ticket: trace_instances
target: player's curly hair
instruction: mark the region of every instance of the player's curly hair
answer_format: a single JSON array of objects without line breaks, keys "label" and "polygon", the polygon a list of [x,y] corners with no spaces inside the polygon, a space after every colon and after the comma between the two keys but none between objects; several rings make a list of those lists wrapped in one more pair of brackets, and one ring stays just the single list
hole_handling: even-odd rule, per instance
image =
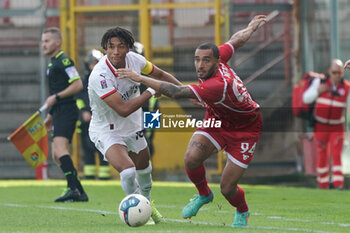
[{"label": "player's curly hair", "polygon": [[131,32],[123,28],[116,26],[118,27],[111,28],[106,31],[102,38],[101,43],[101,47],[106,50],[107,50],[107,46],[111,39],[111,38],[116,37],[123,41],[123,42],[127,44],[130,49],[132,48],[135,41]]},{"label": "player's curly hair", "polygon": [[207,43],[203,43],[196,48],[199,49],[204,50],[211,49],[213,52],[213,56],[217,59],[219,59],[220,56],[218,47],[214,44],[209,42],[205,42]]}]

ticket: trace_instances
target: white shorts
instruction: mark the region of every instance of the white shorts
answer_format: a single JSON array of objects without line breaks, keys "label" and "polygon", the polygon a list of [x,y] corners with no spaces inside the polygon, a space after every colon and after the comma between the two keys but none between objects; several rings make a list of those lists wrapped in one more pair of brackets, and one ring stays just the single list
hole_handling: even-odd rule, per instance
[{"label": "white shorts", "polygon": [[147,142],[145,138],[144,133],[143,131],[139,131],[134,134],[127,136],[121,136],[119,135],[115,132],[93,132],[89,131],[89,135],[91,140],[95,145],[98,150],[104,155],[104,160],[108,161],[107,160],[105,154],[106,152],[112,145],[117,144],[123,145],[127,147],[129,151],[138,154],[139,152],[147,147]]}]

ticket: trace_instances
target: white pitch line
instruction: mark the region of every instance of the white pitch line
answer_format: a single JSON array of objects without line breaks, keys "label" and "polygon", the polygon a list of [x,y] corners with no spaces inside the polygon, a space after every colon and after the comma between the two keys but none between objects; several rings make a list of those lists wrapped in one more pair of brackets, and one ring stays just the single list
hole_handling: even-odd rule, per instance
[{"label": "white pitch line", "polygon": [[[109,215],[117,215],[117,213],[115,212],[101,210],[87,209],[76,208],[57,206],[32,206],[20,204],[12,203],[0,203],[0,205],[9,207],[30,208],[34,207],[35,208],[52,209],[69,211],[73,211],[88,212]],[[294,228],[285,228],[275,227],[255,226],[249,226],[246,228],[255,229],[260,229],[269,230],[282,231],[305,232],[328,233],[338,233],[336,232],[332,232],[317,230],[310,229]],[[224,224],[220,224],[207,222],[196,221],[180,219],[173,219],[165,218],[167,222],[168,221],[171,222],[186,223],[202,225],[219,226],[224,226]],[[350,224],[338,223],[325,223],[328,224],[332,224],[341,226],[348,227]],[[279,219],[283,220],[285,218],[276,216],[271,216],[272,219]],[[298,221],[300,220],[294,219],[289,219],[292,220]],[[263,215],[258,213],[255,215]],[[313,222],[311,221],[305,220],[308,222]]]},{"label": "white pitch line", "polygon": [[[311,220],[299,219],[295,219],[289,218],[278,216],[267,216],[267,218],[272,219],[286,221],[290,221],[301,222],[310,223],[315,222]],[[342,223],[326,222],[322,222],[319,224],[330,225],[338,225],[342,227],[350,227],[350,223]]]},{"label": "white pitch line", "polygon": [[251,226],[247,226],[247,228],[252,229],[258,229],[271,230],[282,231],[280,230],[286,231],[303,232],[321,233],[338,233],[336,232],[331,232],[319,230],[308,229],[294,228],[287,228],[271,227],[263,227],[259,226],[257,227]]},{"label": "white pitch line", "polygon": [[88,209],[72,208],[68,207],[54,206],[35,206],[38,208],[48,209],[65,210],[78,211],[85,212],[89,212],[101,214],[110,215],[116,215],[116,212],[106,211],[100,210]]},{"label": "white pitch line", "polygon": [[[295,222],[301,222],[310,223],[315,222],[311,220],[299,219],[288,218],[279,216],[265,216],[265,214],[254,212],[250,214],[253,216],[261,216],[270,219],[286,221]],[[350,227],[350,223],[343,223],[325,222],[321,222],[318,224],[331,225],[337,225],[341,227]],[[171,209],[182,209],[183,207],[184,206],[172,205],[158,205],[156,206],[160,208]],[[233,211],[223,210],[217,210],[216,213],[222,213],[226,214],[229,213],[233,213]],[[204,207],[200,209],[202,210],[210,210],[210,208],[206,207]]]},{"label": "white pitch line", "polygon": [[[275,230],[276,231],[285,231],[304,232],[325,233],[338,233],[332,231],[332,232],[317,230],[310,229],[294,228],[286,228],[274,227],[256,226],[248,226],[245,228],[254,229]],[[173,222],[185,223],[189,223],[201,225],[220,226],[225,226],[224,224],[219,224],[204,222],[198,221],[194,221],[179,219],[170,219],[166,218],[166,221]],[[229,225],[225,225],[227,226]]]},{"label": "white pitch line", "polygon": [[76,211],[85,212],[89,212],[101,214],[112,215],[116,215],[116,213],[115,212],[99,210],[89,209],[73,208],[69,207],[55,206],[32,206],[20,204],[8,203],[0,203],[0,205],[4,206],[13,207],[31,208],[32,207],[37,208],[50,209],[63,210]]},{"label": "white pitch line", "polygon": [[[69,207],[53,206],[32,206],[34,207],[48,209],[64,210],[73,211],[87,212],[110,215],[116,215],[116,212],[89,209],[73,208]],[[281,231],[279,230],[294,231],[310,232],[325,233],[330,233],[332,232],[322,231],[315,231],[310,229],[290,228],[267,227],[256,226],[250,226],[247,228],[258,229],[263,229]],[[208,222],[194,221],[178,219],[172,219],[166,218],[166,221],[172,222],[187,223],[203,225],[218,226],[223,226],[223,224],[210,223]],[[30,208],[31,206],[19,204],[11,203],[3,203],[2,205],[11,207],[15,207]]]},{"label": "white pitch line", "polygon": [[[72,211],[89,212],[95,213],[102,214],[116,215],[116,212],[107,211],[90,209],[75,208],[58,206],[33,206],[34,207],[47,209],[68,210]],[[279,216],[266,216],[266,218],[277,220],[287,221],[306,222],[310,222],[310,223],[314,222],[314,221],[302,219],[295,219],[287,218]],[[178,219],[169,219],[170,221],[177,222],[189,222],[197,224],[211,225],[215,225],[222,226],[222,224],[218,224],[205,222],[199,222],[186,220]],[[30,206],[21,204],[11,203],[1,203],[0,205],[12,207],[18,207],[27,208],[32,207]],[[344,227],[350,227],[350,224],[346,223],[323,222],[322,222],[321,223],[321,224],[330,225],[338,225]],[[260,216],[264,216],[264,214],[258,213],[252,213],[252,215]],[[200,210],[209,210],[209,208],[204,208]],[[169,208],[177,208],[177,206],[172,206]],[[230,212],[228,211],[217,211],[220,212]],[[166,208],[165,206],[162,208]]]}]

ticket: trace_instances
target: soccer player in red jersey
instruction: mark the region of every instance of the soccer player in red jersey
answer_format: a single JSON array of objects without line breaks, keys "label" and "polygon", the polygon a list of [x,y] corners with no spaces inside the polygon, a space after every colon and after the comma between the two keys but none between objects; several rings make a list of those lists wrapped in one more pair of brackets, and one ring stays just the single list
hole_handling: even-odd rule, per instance
[{"label": "soccer player in red jersey", "polygon": [[237,227],[246,226],[249,215],[249,210],[243,189],[237,185],[253,157],[262,129],[262,118],[259,112],[260,105],[254,102],[240,78],[227,63],[232,56],[235,50],[243,45],[266,19],[266,15],[256,15],[245,29],[239,31],[232,36],[229,41],[218,47],[211,43],[205,43],[196,48],[194,62],[199,81],[198,85],[177,86],[173,84],[152,79],[127,69],[120,69],[116,71],[124,78],[128,77],[134,81],[142,83],[171,98],[197,98],[206,108],[205,120],[213,119],[221,121],[221,128],[199,127],[190,140],[184,159],[186,171],[190,180],[194,183],[199,193],[191,202],[183,208],[182,215],[185,219],[195,216],[200,208],[213,200],[213,193],[209,187],[206,178],[204,162],[211,155],[223,149],[228,159],[221,178],[221,192],[230,204],[236,208],[235,218],[232,226]]}]

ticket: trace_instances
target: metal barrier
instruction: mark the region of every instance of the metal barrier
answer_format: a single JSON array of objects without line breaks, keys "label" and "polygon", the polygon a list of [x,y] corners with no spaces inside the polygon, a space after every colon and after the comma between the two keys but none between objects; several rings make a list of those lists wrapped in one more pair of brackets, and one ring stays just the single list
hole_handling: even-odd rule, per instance
[{"label": "metal barrier", "polygon": [[220,44],[222,40],[221,37],[221,0],[215,0],[208,2],[199,2],[173,3],[150,3],[150,0],[139,0],[138,4],[114,5],[104,5],[102,1],[99,6],[87,5],[78,5],[76,0],[71,0],[67,2],[67,0],[60,0],[60,9],[61,15],[60,20],[60,24],[63,35],[66,39],[63,43],[63,49],[68,51],[73,60],[77,61],[78,54],[76,45],[78,44],[76,39],[77,37],[76,29],[78,28],[77,21],[77,14],[100,13],[113,12],[114,14],[125,11],[138,11],[139,15],[139,27],[140,41],[145,47],[145,57],[151,60],[151,25],[150,21],[151,19],[150,10],[159,9],[199,8],[211,8],[215,9],[215,43]]}]

